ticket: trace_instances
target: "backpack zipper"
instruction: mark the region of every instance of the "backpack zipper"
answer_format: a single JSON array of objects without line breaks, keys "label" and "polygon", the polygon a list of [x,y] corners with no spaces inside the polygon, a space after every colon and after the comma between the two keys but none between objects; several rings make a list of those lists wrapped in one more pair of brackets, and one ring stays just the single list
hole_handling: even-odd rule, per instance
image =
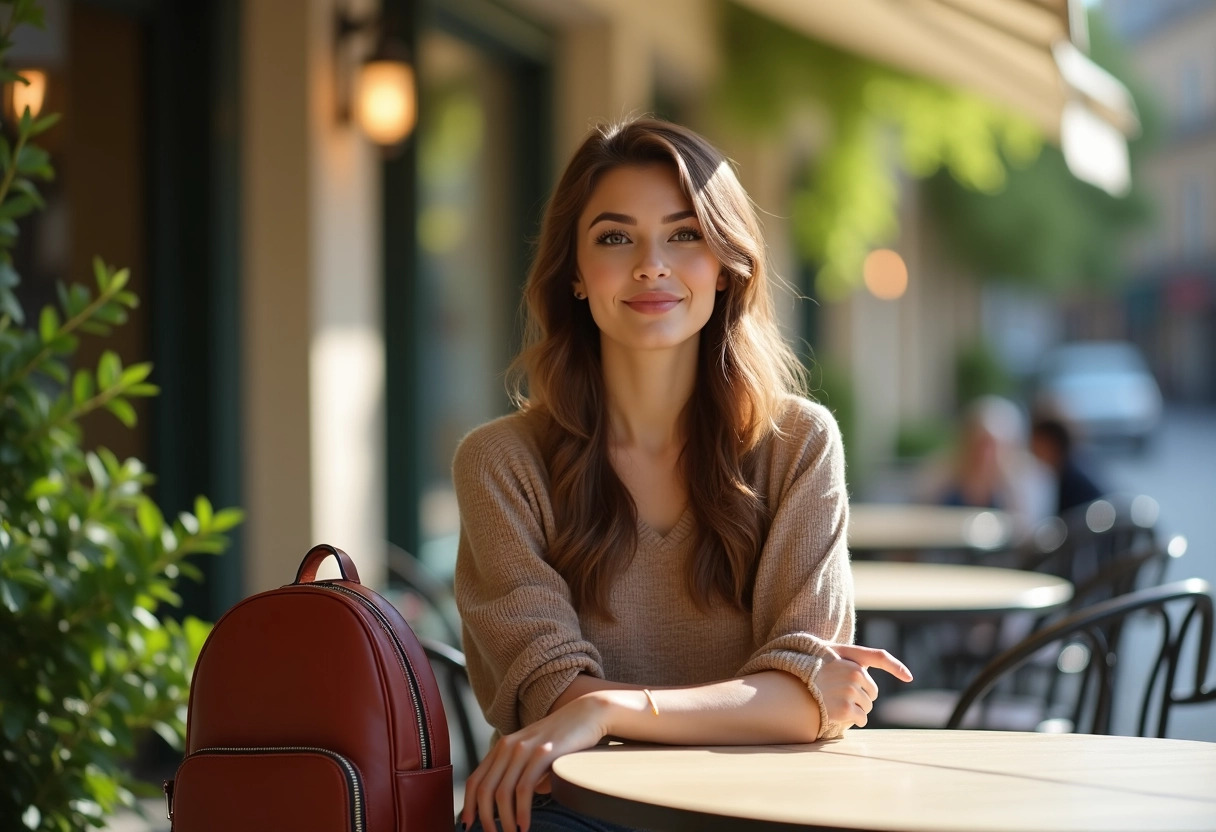
[{"label": "backpack zipper", "polygon": [[421,768],[426,769],[431,768],[431,756],[430,739],[424,712],[423,698],[417,677],[397,634],[386,617],[374,603],[359,593],[345,587],[326,582],[316,582],[308,585],[316,588],[333,591],[348,595],[362,603],[376,617],[382,628],[389,636],[395,648],[399,662],[404,672],[411,691],[421,750]]},{"label": "backpack zipper", "polygon": [[[363,832],[364,828],[363,788],[361,778],[357,769],[348,758],[332,750],[316,747],[294,746],[280,746],[276,747],[214,747],[202,749],[193,753],[189,757],[229,754],[305,753],[313,753],[325,756],[338,763],[345,773],[348,790],[352,803],[351,818],[354,832]],[[172,785],[165,790],[170,801],[169,818],[172,821]]]}]

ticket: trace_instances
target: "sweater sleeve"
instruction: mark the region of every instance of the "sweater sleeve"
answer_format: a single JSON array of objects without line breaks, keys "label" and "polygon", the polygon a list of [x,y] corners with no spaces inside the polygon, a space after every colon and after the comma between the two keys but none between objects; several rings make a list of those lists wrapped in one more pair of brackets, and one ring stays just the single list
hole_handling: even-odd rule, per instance
[{"label": "sweater sleeve", "polygon": [[477,429],[463,440],[454,457],[453,478],[462,521],[455,578],[456,601],[462,618],[464,644],[472,686],[489,723],[501,733],[508,734],[546,715],[554,702],[581,671],[603,678],[602,661],[594,645],[584,638],[564,579],[546,563],[546,519],[552,521],[545,473],[537,451],[520,434],[519,417],[509,417]]},{"label": "sweater sleeve", "polygon": [[774,470],[779,480],[770,482],[770,505],[774,508],[770,530],[760,558],[753,597],[753,633],[758,647],[738,674],[743,675],[768,670],[783,670],[802,679],[819,705],[821,721],[820,738],[839,737],[847,726],[830,721],[815,679],[826,658],[834,657],[830,644],[853,642],[855,614],[852,577],[847,545],[848,505],[841,437],[835,421],[823,407],[802,400],[795,408],[795,420],[787,419],[776,460],[789,459],[786,471]]}]

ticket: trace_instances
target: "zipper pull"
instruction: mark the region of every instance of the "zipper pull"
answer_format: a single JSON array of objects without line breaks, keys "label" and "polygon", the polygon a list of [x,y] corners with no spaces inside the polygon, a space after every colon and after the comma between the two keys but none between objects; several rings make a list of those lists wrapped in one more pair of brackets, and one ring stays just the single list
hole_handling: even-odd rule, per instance
[{"label": "zipper pull", "polygon": [[162,786],[162,791],[164,792],[166,803],[166,819],[172,823],[173,817],[173,797],[175,780],[164,780]]}]

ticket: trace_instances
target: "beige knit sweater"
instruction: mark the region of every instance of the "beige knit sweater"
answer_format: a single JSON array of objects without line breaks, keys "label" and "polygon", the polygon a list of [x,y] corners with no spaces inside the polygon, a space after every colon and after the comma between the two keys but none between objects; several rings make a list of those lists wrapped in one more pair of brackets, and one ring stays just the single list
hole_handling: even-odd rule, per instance
[{"label": "beige knit sweater", "polygon": [[689,509],[665,537],[639,521],[637,555],[612,590],[610,603],[616,622],[576,613],[565,581],[546,562],[547,542],[556,535],[548,476],[533,432],[535,420],[519,412],[479,427],[462,440],[454,458],[454,480],[462,520],[455,584],[471,683],[489,722],[504,735],[542,717],[579,672],[618,682],[654,686],[692,685],[776,669],[794,674],[806,683],[821,706],[821,738],[839,735],[845,727],[828,721],[814,680],[826,654],[824,643],[852,643],[854,625],[853,590],[846,540],[848,512],[843,453],[838,427],[827,409],[803,399],[791,399],[777,434],[762,445],[755,486],[772,510],[772,523],[760,557],[751,615],[718,604],[700,612],[685,592],[683,563],[691,555],[695,522]]}]

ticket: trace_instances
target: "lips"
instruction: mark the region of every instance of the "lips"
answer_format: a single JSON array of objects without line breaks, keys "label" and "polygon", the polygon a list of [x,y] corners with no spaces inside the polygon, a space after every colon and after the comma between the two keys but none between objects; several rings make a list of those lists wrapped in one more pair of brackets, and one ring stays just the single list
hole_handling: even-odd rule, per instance
[{"label": "lips", "polygon": [[625,300],[626,305],[634,311],[646,314],[660,314],[671,310],[681,302],[682,298],[675,294],[664,292],[645,292]]}]

